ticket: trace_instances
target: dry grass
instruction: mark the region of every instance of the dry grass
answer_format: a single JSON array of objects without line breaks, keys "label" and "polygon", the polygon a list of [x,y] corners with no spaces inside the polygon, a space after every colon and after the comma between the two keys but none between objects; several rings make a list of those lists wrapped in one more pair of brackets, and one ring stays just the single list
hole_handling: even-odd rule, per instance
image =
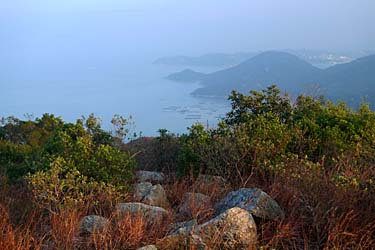
[{"label": "dry grass", "polygon": [[[2,186],[0,190],[0,250],[7,250],[94,249],[135,249],[139,247],[157,242],[167,234],[167,230],[173,221],[180,220],[196,219],[200,222],[206,221],[214,216],[212,208],[206,207],[195,207],[191,204],[192,215],[188,218],[181,218],[177,216],[177,210],[182,201],[183,194],[187,192],[201,192],[204,188],[195,185],[193,180],[187,179],[173,181],[165,187],[171,204],[171,221],[162,221],[152,225],[141,216],[124,216],[119,219],[113,212],[112,201],[103,201],[103,204],[95,204],[95,210],[91,204],[82,204],[72,208],[62,208],[57,211],[53,212],[34,207],[28,192],[23,186]],[[286,213],[286,218],[282,221],[261,221],[258,227],[258,247],[264,249],[354,249],[359,250],[372,249],[375,244],[375,199],[374,190],[370,189],[366,191],[352,186],[346,188],[333,185],[331,179],[331,173],[303,169],[303,179],[296,178],[295,173],[276,176],[270,180],[255,177],[246,185],[260,187],[277,200]],[[82,217],[93,212],[111,219],[111,226],[100,232],[89,235],[81,235],[79,231],[79,222]],[[220,199],[227,190],[221,194],[218,187],[206,190],[206,194],[214,200]],[[211,249],[219,249],[220,237],[213,237],[210,243]]]}]

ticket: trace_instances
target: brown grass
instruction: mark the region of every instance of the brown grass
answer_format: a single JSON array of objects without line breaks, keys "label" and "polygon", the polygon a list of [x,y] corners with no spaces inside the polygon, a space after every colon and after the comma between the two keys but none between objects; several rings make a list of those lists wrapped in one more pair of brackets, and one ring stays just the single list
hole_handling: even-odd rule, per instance
[{"label": "brown grass", "polygon": [[[171,204],[171,221],[163,221],[152,225],[141,216],[124,216],[119,219],[113,211],[112,201],[105,201],[101,204],[95,204],[95,210],[91,204],[81,204],[71,208],[62,208],[54,212],[44,210],[34,206],[28,191],[23,185],[9,186],[0,186],[0,249],[5,250],[96,249],[135,249],[139,247],[157,242],[166,235],[169,227],[173,222],[191,219],[196,219],[200,222],[206,221],[214,216],[212,209],[205,207],[191,207],[192,215],[188,218],[181,218],[177,216],[177,211],[184,193],[205,191],[203,187],[196,186],[191,178],[173,181],[165,187]],[[366,191],[356,186],[343,187],[334,185],[331,180],[335,169],[330,172],[312,169],[301,168],[299,174],[304,178],[296,178],[296,172],[289,173],[266,180],[254,176],[246,186],[259,187],[274,197],[285,211],[287,217],[282,221],[259,221],[258,226],[258,247],[264,249],[352,249],[359,250],[372,249],[375,244],[375,199],[374,190],[370,188]],[[100,232],[89,235],[81,235],[79,231],[79,221],[83,216],[94,213],[105,216],[111,220],[111,226]],[[218,201],[229,189],[220,195],[216,188],[206,190],[206,194]],[[220,244],[220,239],[213,237],[209,244],[213,250]],[[363,175],[369,175],[365,170]]]}]

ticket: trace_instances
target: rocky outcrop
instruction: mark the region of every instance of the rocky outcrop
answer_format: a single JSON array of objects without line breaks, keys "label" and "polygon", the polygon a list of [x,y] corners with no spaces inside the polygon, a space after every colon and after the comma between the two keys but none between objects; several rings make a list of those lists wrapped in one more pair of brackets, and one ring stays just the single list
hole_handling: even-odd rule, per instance
[{"label": "rocky outcrop", "polygon": [[116,209],[118,216],[125,216],[129,215],[134,216],[142,216],[152,224],[162,221],[168,218],[169,215],[166,209],[160,207],[147,205],[142,203],[134,202],[131,203],[121,203],[117,204]]},{"label": "rocky outcrop", "polygon": [[161,207],[166,208],[170,207],[167,197],[167,195],[164,189],[160,184],[154,185],[153,185],[149,182],[143,182],[135,185],[135,198],[139,201],[148,205]]},{"label": "rocky outcrop", "polygon": [[165,178],[164,174],[160,172],[146,171],[141,170],[136,172],[136,178],[138,181],[139,182],[150,182],[156,184],[164,183],[165,182]]},{"label": "rocky outcrop", "polygon": [[220,213],[230,208],[237,207],[242,208],[246,210],[253,215],[259,218],[266,219],[274,220],[279,219],[284,219],[285,215],[283,211],[275,200],[271,198],[268,194],[257,188],[242,188],[238,190],[230,192],[225,198],[215,205],[215,209]]},{"label": "rocky outcrop", "polygon": [[220,247],[219,249],[246,249],[255,244],[257,239],[257,234],[256,225],[254,221],[252,216],[246,210],[236,207],[227,210],[218,216],[211,220],[197,227],[197,231],[198,235],[207,243],[214,244],[218,243]]},{"label": "rocky outcrop", "polygon": [[79,224],[80,226],[80,232],[86,234],[90,234],[96,232],[102,232],[109,224],[109,220],[103,217],[95,215],[89,215],[82,218]]},{"label": "rocky outcrop", "polygon": [[199,193],[189,193],[191,192],[184,194],[183,201],[179,208],[179,214],[183,216],[193,216],[198,212],[207,211],[212,209],[211,201],[209,196]]},{"label": "rocky outcrop", "polygon": [[149,246],[145,246],[137,249],[138,250],[158,250],[155,245],[147,245]]},{"label": "rocky outcrop", "polygon": [[236,207],[227,210],[218,216],[203,224],[190,227],[189,226],[178,229],[172,234],[161,240],[157,245],[159,249],[188,249],[192,248],[199,249],[208,249],[207,246],[211,249],[229,249],[227,250],[247,249],[255,244],[257,239],[257,234],[256,225],[251,215],[246,210]]}]

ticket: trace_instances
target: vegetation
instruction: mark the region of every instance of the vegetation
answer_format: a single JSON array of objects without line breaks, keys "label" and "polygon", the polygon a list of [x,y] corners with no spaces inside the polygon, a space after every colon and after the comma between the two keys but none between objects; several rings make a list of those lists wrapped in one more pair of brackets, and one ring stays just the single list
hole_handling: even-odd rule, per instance
[{"label": "vegetation", "polygon": [[[207,129],[199,124],[193,125],[185,135],[177,136],[163,129],[157,138],[140,138],[124,145],[123,139],[129,132],[126,128],[127,120],[117,115],[113,121],[117,129],[112,133],[102,130],[98,119],[92,115],[73,124],[47,114],[33,121],[22,121],[12,117],[4,119],[0,131],[0,216],[0,249],[42,249],[48,242],[52,249],[73,249],[79,218],[87,214],[93,213],[110,217],[113,205],[120,200],[128,200],[131,193],[132,170],[138,165],[144,169],[163,171],[170,176],[168,195],[172,205],[172,213],[181,200],[182,192],[197,190],[192,181],[198,173],[220,175],[231,182],[231,189],[242,187],[260,187],[277,200],[286,213],[286,218],[279,222],[265,221],[259,229],[259,249],[371,249],[375,242],[375,157],[375,112],[371,111],[368,104],[364,104],[357,110],[352,110],[343,103],[334,104],[321,97],[301,96],[294,100],[283,94],[274,86],[261,91],[251,91],[248,96],[234,91],[229,98],[233,108],[215,129]],[[127,218],[117,222],[114,231],[92,236],[77,244],[84,249],[135,249],[140,246],[154,242],[165,235],[165,224],[153,229],[140,219]],[[215,201],[222,196],[212,189],[212,197]],[[47,229],[41,225],[48,225]]]}]

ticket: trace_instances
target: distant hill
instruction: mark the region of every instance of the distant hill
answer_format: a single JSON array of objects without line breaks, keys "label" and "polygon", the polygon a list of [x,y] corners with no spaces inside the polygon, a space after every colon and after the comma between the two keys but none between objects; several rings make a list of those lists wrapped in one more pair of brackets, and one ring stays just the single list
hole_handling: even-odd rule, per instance
[{"label": "distant hill", "polygon": [[[213,67],[229,67],[237,65],[263,52],[257,51],[259,52],[243,52],[230,54],[220,53],[213,53],[195,57],[189,56],[176,56],[159,58],[153,63],[157,64],[179,66],[196,67],[200,66]],[[373,54],[369,51],[353,52],[336,52],[320,50],[309,50],[305,49],[295,50],[286,49],[280,51],[289,53],[298,57],[305,61],[310,63],[316,67],[325,68],[338,64],[349,62],[357,58]]]},{"label": "distant hill", "polygon": [[166,79],[178,82],[196,82],[201,80],[206,74],[194,71],[190,69],[185,69],[183,71],[171,74],[166,77]]},{"label": "distant hill", "polygon": [[365,56],[349,63],[337,65],[324,70],[321,78],[320,83],[326,89],[327,97],[334,100],[343,100],[347,102],[351,105],[356,105],[361,102],[362,98],[366,97],[368,102],[373,103],[372,107],[375,108],[375,55]]},{"label": "distant hill", "polygon": [[231,90],[235,89],[242,92],[246,92],[252,89],[260,89],[272,84],[277,84],[281,90],[293,90],[292,92],[303,90],[306,85],[316,83],[322,71],[321,69],[317,68],[297,57],[288,53],[271,51],[262,53],[234,67],[208,74],[201,78],[201,82],[204,87],[195,91],[194,94],[199,95],[204,95],[225,96],[229,94]]},{"label": "distant hill", "polygon": [[367,96],[368,101],[375,104],[375,55],[363,57],[348,63],[340,64],[324,69],[320,69],[294,55],[284,52],[271,51],[262,53],[236,66],[223,70],[208,74],[199,73],[190,70],[186,70],[179,73],[173,74],[173,78],[180,80],[178,81],[189,80],[200,81],[203,87],[193,92],[194,95],[213,96],[228,96],[233,89],[246,93],[250,90],[255,89],[262,89],[272,84],[277,84],[280,89],[295,95],[308,91],[308,88],[316,85],[319,86],[321,93],[333,100],[342,100],[353,106],[358,105],[363,97]]},{"label": "distant hill", "polygon": [[242,53],[229,54],[219,53],[213,53],[200,56],[196,57],[180,56],[169,57],[165,57],[158,59],[153,63],[158,64],[178,66],[198,66],[203,67],[201,66],[210,67],[228,67],[233,66],[239,64],[248,59],[259,53],[250,52],[246,53]]}]

